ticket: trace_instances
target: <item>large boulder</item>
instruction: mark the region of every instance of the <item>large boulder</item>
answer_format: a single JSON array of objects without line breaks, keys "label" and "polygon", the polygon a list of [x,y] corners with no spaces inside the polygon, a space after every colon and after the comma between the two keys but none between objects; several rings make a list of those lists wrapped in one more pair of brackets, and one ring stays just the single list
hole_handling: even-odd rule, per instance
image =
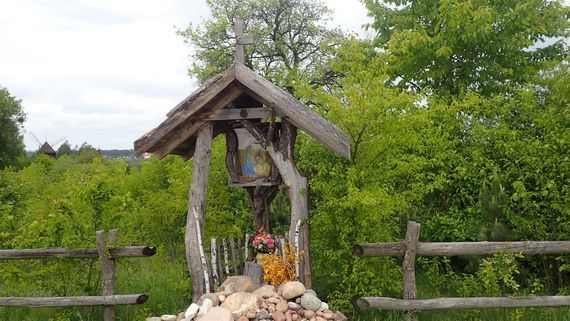
[{"label": "large boulder", "polygon": [[261,300],[258,296],[252,293],[240,292],[229,295],[226,299],[220,306],[226,308],[233,312],[240,310],[243,310],[242,306],[246,305],[246,311],[252,309],[256,310],[260,306]]},{"label": "large boulder", "polygon": [[221,291],[222,289],[226,295],[230,295],[237,292],[251,292],[255,290],[254,282],[252,278],[248,276],[230,276],[224,281],[220,287]]},{"label": "large boulder", "polygon": [[232,313],[227,308],[219,307],[215,307],[211,309],[208,312],[200,318],[200,321],[233,321]]},{"label": "large boulder", "polygon": [[281,290],[281,296],[286,299],[289,300],[300,296],[304,294],[306,289],[305,288],[305,287],[301,282],[297,281],[289,281],[280,286]]}]

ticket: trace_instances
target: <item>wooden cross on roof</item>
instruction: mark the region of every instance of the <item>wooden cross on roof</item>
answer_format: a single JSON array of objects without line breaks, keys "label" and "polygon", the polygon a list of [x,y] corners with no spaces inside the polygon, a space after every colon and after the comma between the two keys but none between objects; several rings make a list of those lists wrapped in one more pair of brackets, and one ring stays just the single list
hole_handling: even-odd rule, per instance
[{"label": "wooden cross on roof", "polygon": [[235,33],[236,38],[235,49],[235,61],[245,64],[245,60],[244,47],[245,44],[251,44],[254,42],[252,37],[244,34],[244,24],[242,20],[236,20]]}]

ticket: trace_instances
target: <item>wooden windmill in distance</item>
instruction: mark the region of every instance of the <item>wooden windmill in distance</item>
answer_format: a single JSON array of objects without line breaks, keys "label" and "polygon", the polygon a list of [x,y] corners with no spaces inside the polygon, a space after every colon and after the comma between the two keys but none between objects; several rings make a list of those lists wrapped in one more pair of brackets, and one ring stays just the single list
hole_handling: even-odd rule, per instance
[{"label": "wooden windmill in distance", "polygon": [[230,183],[247,189],[254,208],[256,229],[268,226],[269,207],[280,183],[287,187],[291,203],[291,225],[287,237],[296,246],[298,253],[304,253],[298,268],[298,277],[308,289],[312,287],[309,245],[308,198],[307,179],[295,168],[294,147],[298,128],[339,155],[350,160],[350,145],[348,136],[334,125],[305,106],[290,94],[244,65],[244,44],[253,43],[251,37],[244,36],[243,23],[238,21],[236,25],[236,61],[222,73],[213,77],[167,113],[167,119],[134,142],[135,154],[152,153],[161,158],[169,154],[179,155],[186,159],[193,158],[193,170],[190,191],[185,241],[188,266],[193,282],[193,296],[195,303],[204,292],[211,292],[210,265],[204,252],[202,240],[204,232],[207,187],[212,141],[219,133],[226,136],[226,162]]},{"label": "wooden windmill in distance", "polygon": [[51,144],[49,144],[46,139],[43,144],[41,142],[32,131],[29,131],[30,135],[31,135],[38,145],[38,149],[35,154],[43,154],[47,155],[51,157],[56,157],[57,155],[56,150],[55,152],[54,147],[63,142],[66,138],[62,137]]}]

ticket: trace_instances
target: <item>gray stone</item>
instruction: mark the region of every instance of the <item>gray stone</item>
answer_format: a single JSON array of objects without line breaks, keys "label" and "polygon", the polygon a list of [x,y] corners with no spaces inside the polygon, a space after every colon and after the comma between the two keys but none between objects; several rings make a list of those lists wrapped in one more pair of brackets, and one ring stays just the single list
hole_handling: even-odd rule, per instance
[{"label": "gray stone", "polygon": [[322,301],[315,296],[309,293],[305,294],[301,297],[301,305],[304,309],[313,311],[317,311],[321,308],[322,302]]},{"label": "gray stone", "polygon": [[178,318],[174,315],[162,315],[160,318],[161,321],[176,321],[176,318]]},{"label": "gray stone", "polygon": [[305,292],[305,294],[314,294],[312,295],[317,296],[316,292],[314,290],[310,289],[306,289]]},{"label": "gray stone", "polygon": [[260,309],[258,313],[257,312],[257,317],[260,319],[268,319],[272,317],[266,309]]},{"label": "gray stone", "polygon": [[161,318],[159,317],[150,317],[146,318],[146,321],[161,321]]},{"label": "gray stone", "polygon": [[320,306],[319,311],[329,310],[327,309],[329,309],[329,305],[325,302],[322,302],[321,307]]}]

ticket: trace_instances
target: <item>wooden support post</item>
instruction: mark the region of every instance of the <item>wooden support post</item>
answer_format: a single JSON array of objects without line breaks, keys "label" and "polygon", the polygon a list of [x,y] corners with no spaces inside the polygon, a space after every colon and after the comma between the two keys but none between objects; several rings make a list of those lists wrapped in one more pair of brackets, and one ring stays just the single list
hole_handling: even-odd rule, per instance
[{"label": "wooden support post", "polygon": [[[114,259],[110,258],[109,251],[109,247],[116,245],[118,237],[118,230],[114,229],[114,230],[109,231],[108,242],[105,241],[105,231],[101,230],[96,232],[97,245],[101,266],[102,294],[104,296],[113,296],[115,293],[115,269],[116,267]],[[116,313],[115,306],[109,305],[104,305],[104,321],[115,321]]]},{"label": "wooden support post", "polygon": [[233,274],[235,275],[239,275],[237,258],[236,247],[234,236],[231,236],[230,239],[230,249],[232,258]]},{"label": "wooden support post", "polygon": [[186,227],[185,241],[187,262],[189,271],[192,278],[193,290],[193,301],[198,302],[199,298],[206,292],[210,292],[209,268],[204,251],[202,240],[204,226],[208,175],[211,157],[211,150],[213,131],[213,124],[209,122],[199,129],[194,155],[192,179],[189,196],[189,203]]},{"label": "wooden support post", "polygon": [[[404,300],[415,300],[417,295],[415,273],[415,259],[419,240],[420,224],[410,220],[407,224],[407,229],[405,237],[405,251],[403,265],[404,291]],[[417,311],[410,311],[407,315],[406,320],[411,321],[418,321],[419,317]]]}]

